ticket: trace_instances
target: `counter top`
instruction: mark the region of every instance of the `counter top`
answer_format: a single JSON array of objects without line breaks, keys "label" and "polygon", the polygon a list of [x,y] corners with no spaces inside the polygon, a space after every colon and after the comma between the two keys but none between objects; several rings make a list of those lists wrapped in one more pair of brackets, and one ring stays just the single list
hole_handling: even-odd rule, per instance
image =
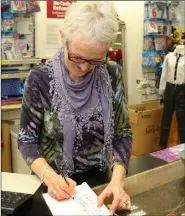
[{"label": "counter top", "polygon": [[[138,190],[138,193],[141,193],[138,186],[139,184],[141,189],[146,184],[146,188],[153,188],[153,189],[158,186],[159,186],[159,181],[153,182],[153,185],[150,181],[152,177],[151,174],[156,176],[161,175],[162,171],[163,172],[162,168],[168,172],[168,175],[166,175],[169,180],[169,181],[173,181],[174,173],[173,169],[174,171],[173,163],[176,168],[178,169],[174,169],[180,174],[176,176],[178,177],[176,178],[182,178],[182,169],[181,164],[179,167],[180,161],[177,161],[169,164],[159,159],[155,158],[150,155],[143,155],[145,156],[141,156],[131,159],[129,169],[129,173],[126,179],[126,191],[130,194],[131,198],[135,199],[135,196],[137,196],[136,190]],[[13,216],[33,216],[37,215],[52,216],[47,205],[46,204],[41,194],[47,190],[45,186],[41,185],[29,201],[26,203],[20,208],[14,212]],[[101,192],[104,188],[106,185],[95,187],[94,190],[97,194]],[[162,177],[161,178],[163,183],[166,182]],[[117,213],[120,215],[125,215],[125,211],[124,214]],[[28,187],[30,186],[27,183]],[[148,182],[148,186],[146,183]],[[146,174],[145,176],[143,175]],[[3,182],[3,177],[2,180]]]}]

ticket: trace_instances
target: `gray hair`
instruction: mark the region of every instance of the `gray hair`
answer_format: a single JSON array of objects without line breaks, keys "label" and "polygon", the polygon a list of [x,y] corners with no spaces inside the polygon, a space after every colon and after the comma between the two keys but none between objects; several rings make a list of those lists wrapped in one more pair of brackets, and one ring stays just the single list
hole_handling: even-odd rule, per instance
[{"label": "gray hair", "polygon": [[109,45],[114,41],[117,35],[118,29],[118,22],[115,9],[113,3],[108,1],[109,2],[87,1],[78,1],[74,3],[68,8],[68,9],[66,13],[64,21],[64,25],[62,29],[65,41],[66,41],[70,42],[72,35],[74,32],[78,32],[82,34],[83,36],[88,38],[92,38]]}]

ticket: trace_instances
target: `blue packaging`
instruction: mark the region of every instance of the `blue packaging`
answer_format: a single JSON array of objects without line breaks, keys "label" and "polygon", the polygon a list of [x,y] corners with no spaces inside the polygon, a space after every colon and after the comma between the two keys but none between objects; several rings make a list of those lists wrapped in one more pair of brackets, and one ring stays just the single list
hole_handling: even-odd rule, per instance
[{"label": "blue packaging", "polygon": [[9,12],[3,12],[2,15],[2,23],[1,30],[3,34],[11,33],[15,33],[16,31],[15,27],[14,26],[14,17],[13,13]]},{"label": "blue packaging", "polygon": [[159,54],[155,51],[143,51],[142,55],[143,57],[143,64],[142,62],[143,67],[155,67],[157,66],[156,62],[156,58],[158,55]]}]

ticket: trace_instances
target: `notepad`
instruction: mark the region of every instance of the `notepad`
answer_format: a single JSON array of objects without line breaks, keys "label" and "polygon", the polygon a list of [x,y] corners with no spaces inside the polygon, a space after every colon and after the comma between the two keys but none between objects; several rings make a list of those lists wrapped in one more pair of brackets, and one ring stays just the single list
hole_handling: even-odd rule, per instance
[{"label": "notepad", "polygon": [[85,182],[80,185],[76,186],[74,198],[75,199],[71,198],[67,200],[58,201],[53,198],[47,193],[43,194],[43,196],[53,216],[64,215],[111,215],[108,209],[105,205],[99,208],[97,206],[97,196],[87,183],[85,183]]}]

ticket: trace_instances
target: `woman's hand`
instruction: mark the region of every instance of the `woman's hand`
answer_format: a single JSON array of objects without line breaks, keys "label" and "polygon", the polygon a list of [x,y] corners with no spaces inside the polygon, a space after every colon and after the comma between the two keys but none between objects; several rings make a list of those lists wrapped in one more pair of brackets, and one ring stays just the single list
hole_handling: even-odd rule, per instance
[{"label": "woman's hand", "polygon": [[131,203],[129,195],[124,191],[123,186],[122,184],[118,184],[116,183],[110,182],[106,188],[103,191],[98,198],[98,207],[101,207],[103,205],[104,201],[106,198],[110,198],[112,195],[113,199],[112,204],[108,205],[109,209],[110,209],[110,213],[112,214],[117,210],[125,209],[128,210],[131,208]]},{"label": "woman's hand", "polygon": [[75,191],[76,183],[76,182],[69,178],[66,178],[68,184],[67,184],[62,176],[56,173],[52,175],[45,181],[45,182],[48,187],[48,191],[49,195],[57,200],[59,200],[68,199],[72,197]]}]

